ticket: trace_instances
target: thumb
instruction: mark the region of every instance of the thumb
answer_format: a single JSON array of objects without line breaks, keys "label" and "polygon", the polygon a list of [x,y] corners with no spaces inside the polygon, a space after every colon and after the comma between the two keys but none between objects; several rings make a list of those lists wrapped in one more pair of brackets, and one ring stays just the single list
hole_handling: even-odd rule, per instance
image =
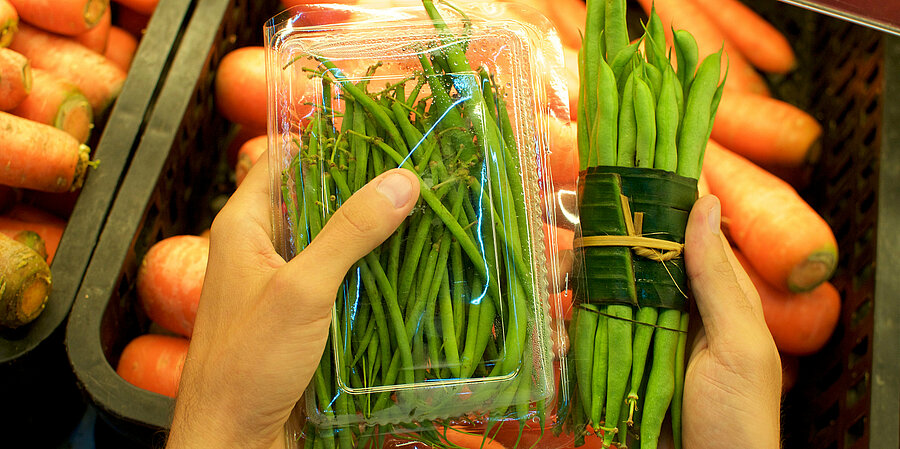
[{"label": "thumb", "polygon": [[724,335],[737,329],[747,329],[748,324],[756,328],[760,323],[765,326],[760,300],[755,289],[724,238],[720,233],[721,209],[719,201],[715,196],[707,195],[697,201],[691,211],[688,221],[685,240],[685,260],[687,272],[698,308],[708,335],[712,338]]},{"label": "thumb", "polygon": [[384,173],[371,181],[351,196],[333,215],[318,235],[299,255],[289,262],[285,269],[306,276],[315,273],[315,279],[327,286],[337,286],[344,277],[351,266],[387,239],[408,215],[419,195],[419,183],[414,173],[405,169],[395,169]]}]

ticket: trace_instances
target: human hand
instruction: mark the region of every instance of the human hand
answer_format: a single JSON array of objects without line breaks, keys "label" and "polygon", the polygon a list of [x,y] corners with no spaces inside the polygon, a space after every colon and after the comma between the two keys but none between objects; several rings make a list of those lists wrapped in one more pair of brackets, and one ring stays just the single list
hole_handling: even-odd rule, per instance
[{"label": "human hand", "polygon": [[263,155],[216,218],[211,229],[209,262],[188,355],[181,379],[172,427],[167,448],[268,448],[284,446],[284,425],[313,375],[324,350],[331,321],[332,306],[339,286],[351,266],[390,236],[410,211],[418,198],[419,184],[413,173],[402,169],[391,170],[373,180],[357,192],[336,212],[313,242],[290,262],[285,262],[272,245],[267,156]]},{"label": "human hand", "polygon": [[683,444],[688,449],[713,448],[780,448],[780,418],[781,370],[778,352],[766,325],[759,296],[720,231],[720,203],[714,196],[705,196],[697,201],[691,212],[687,228],[685,248],[686,267],[702,322],[702,326],[693,342],[685,378],[683,406]]}]

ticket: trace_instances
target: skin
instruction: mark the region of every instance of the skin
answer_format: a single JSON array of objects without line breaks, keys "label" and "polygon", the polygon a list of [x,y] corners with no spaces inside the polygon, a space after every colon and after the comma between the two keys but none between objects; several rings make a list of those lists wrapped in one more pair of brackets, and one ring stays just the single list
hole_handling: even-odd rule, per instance
[{"label": "skin", "polygon": [[[341,207],[313,243],[287,264],[272,247],[266,156],[262,156],[212,225],[209,264],[191,344],[178,392],[168,448],[284,448],[283,426],[313,375],[327,340],[332,304],[345,272],[358,260],[384,241],[408,214],[418,198],[418,180],[408,171],[392,170],[370,182]],[[684,447],[775,448],[779,444],[780,364],[776,348],[766,328],[758,296],[720,234],[718,200],[704,196],[693,208],[688,227],[686,260],[704,327],[694,342],[686,376],[684,399]],[[379,185],[396,193],[406,181],[409,189],[395,203],[379,191]],[[570,257],[564,257],[564,270],[570,267]],[[387,183],[388,175],[400,177]]]}]

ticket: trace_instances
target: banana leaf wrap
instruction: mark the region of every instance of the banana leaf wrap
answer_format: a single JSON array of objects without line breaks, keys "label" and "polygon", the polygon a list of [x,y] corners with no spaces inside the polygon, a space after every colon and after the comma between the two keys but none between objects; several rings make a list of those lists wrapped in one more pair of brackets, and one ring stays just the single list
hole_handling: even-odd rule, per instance
[{"label": "banana leaf wrap", "polygon": [[[697,180],[677,175],[671,172],[655,169],[628,167],[599,166],[586,169],[579,175],[578,188],[581,239],[596,236],[628,236],[626,216],[621,197],[626,196],[631,213],[643,215],[641,236],[683,244],[689,211],[697,198]],[[648,306],[688,311],[686,272],[682,255],[669,260],[660,261],[636,255],[631,248],[622,246],[581,246],[576,248],[576,301],[581,304],[619,304],[643,307]]]}]

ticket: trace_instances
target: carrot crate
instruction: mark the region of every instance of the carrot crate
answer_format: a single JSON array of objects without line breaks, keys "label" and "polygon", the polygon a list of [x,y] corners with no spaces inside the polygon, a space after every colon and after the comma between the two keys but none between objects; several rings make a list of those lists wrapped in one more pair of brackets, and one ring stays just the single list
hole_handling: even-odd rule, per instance
[{"label": "carrot crate", "polygon": [[[900,304],[889,295],[900,289],[895,260],[900,247],[897,239],[900,174],[900,129],[900,106],[888,100],[900,95],[900,41],[882,33],[771,0],[746,0],[786,35],[797,53],[798,67],[788,75],[767,78],[774,95],[810,112],[825,128],[817,156],[797,180],[802,195],[824,216],[838,238],[840,257],[838,270],[832,281],[842,295],[840,326],[822,352],[800,359],[799,382],[784,400],[784,448],[849,449],[898,447],[900,435],[900,356],[897,351]],[[276,12],[277,2],[260,3],[247,0],[209,0],[198,3],[130,168],[124,180],[83,281],[68,325],[67,342],[70,360],[81,385],[106,422],[121,433],[148,446],[168,428],[174,403],[170,398],[138,389],[118,377],[113,369],[126,342],[149,329],[149,320],[137,306],[135,288],[137,267],[151,244],[167,236],[202,232],[233,185],[227,178],[226,148],[229,126],[215,109],[212,88],[215,68],[226,51],[250,43],[261,43],[261,23]]]},{"label": "carrot crate", "polygon": [[[44,311],[35,321],[19,329],[0,331],[0,383],[4,401],[14,413],[0,424],[5,434],[26,436],[29,446],[40,446],[61,438],[73,427],[84,406],[66,358],[63,340],[65,323],[117,189],[142,128],[143,117],[152,106],[160,79],[164,78],[172,49],[176,47],[181,34],[182,22],[194,3],[177,0],[161,0],[144,33],[122,90],[111,112],[97,122],[88,145],[95,150],[93,158],[103,162],[95,169],[90,169],[68,221],[52,263],[52,291]],[[47,422],[58,423],[48,428]]]},{"label": "carrot crate", "polygon": [[150,245],[163,238],[177,234],[197,233],[209,225],[215,211],[213,204],[222,192],[216,189],[228,183],[225,156],[229,125],[216,111],[213,97],[215,70],[221,58],[229,51],[239,46],[262,43],[262,24],[278,11],[278,1],[224,0],[203,0],[196,3],[169,70],[169,75],[159,91],[153,113],[149,115],[129,169],[125,175],[83,281],[68,324],[66,342],[70,362],[79,384],[105,424],[126,439],[113,443],[115,447],[135,444],[158,447],[162,429],[168,426],[173,403],[170,398],[136,388],[117,375],[114,368],[126,343],[147,329],[150,322],[135,303],[134,285],[139,264]]}]

